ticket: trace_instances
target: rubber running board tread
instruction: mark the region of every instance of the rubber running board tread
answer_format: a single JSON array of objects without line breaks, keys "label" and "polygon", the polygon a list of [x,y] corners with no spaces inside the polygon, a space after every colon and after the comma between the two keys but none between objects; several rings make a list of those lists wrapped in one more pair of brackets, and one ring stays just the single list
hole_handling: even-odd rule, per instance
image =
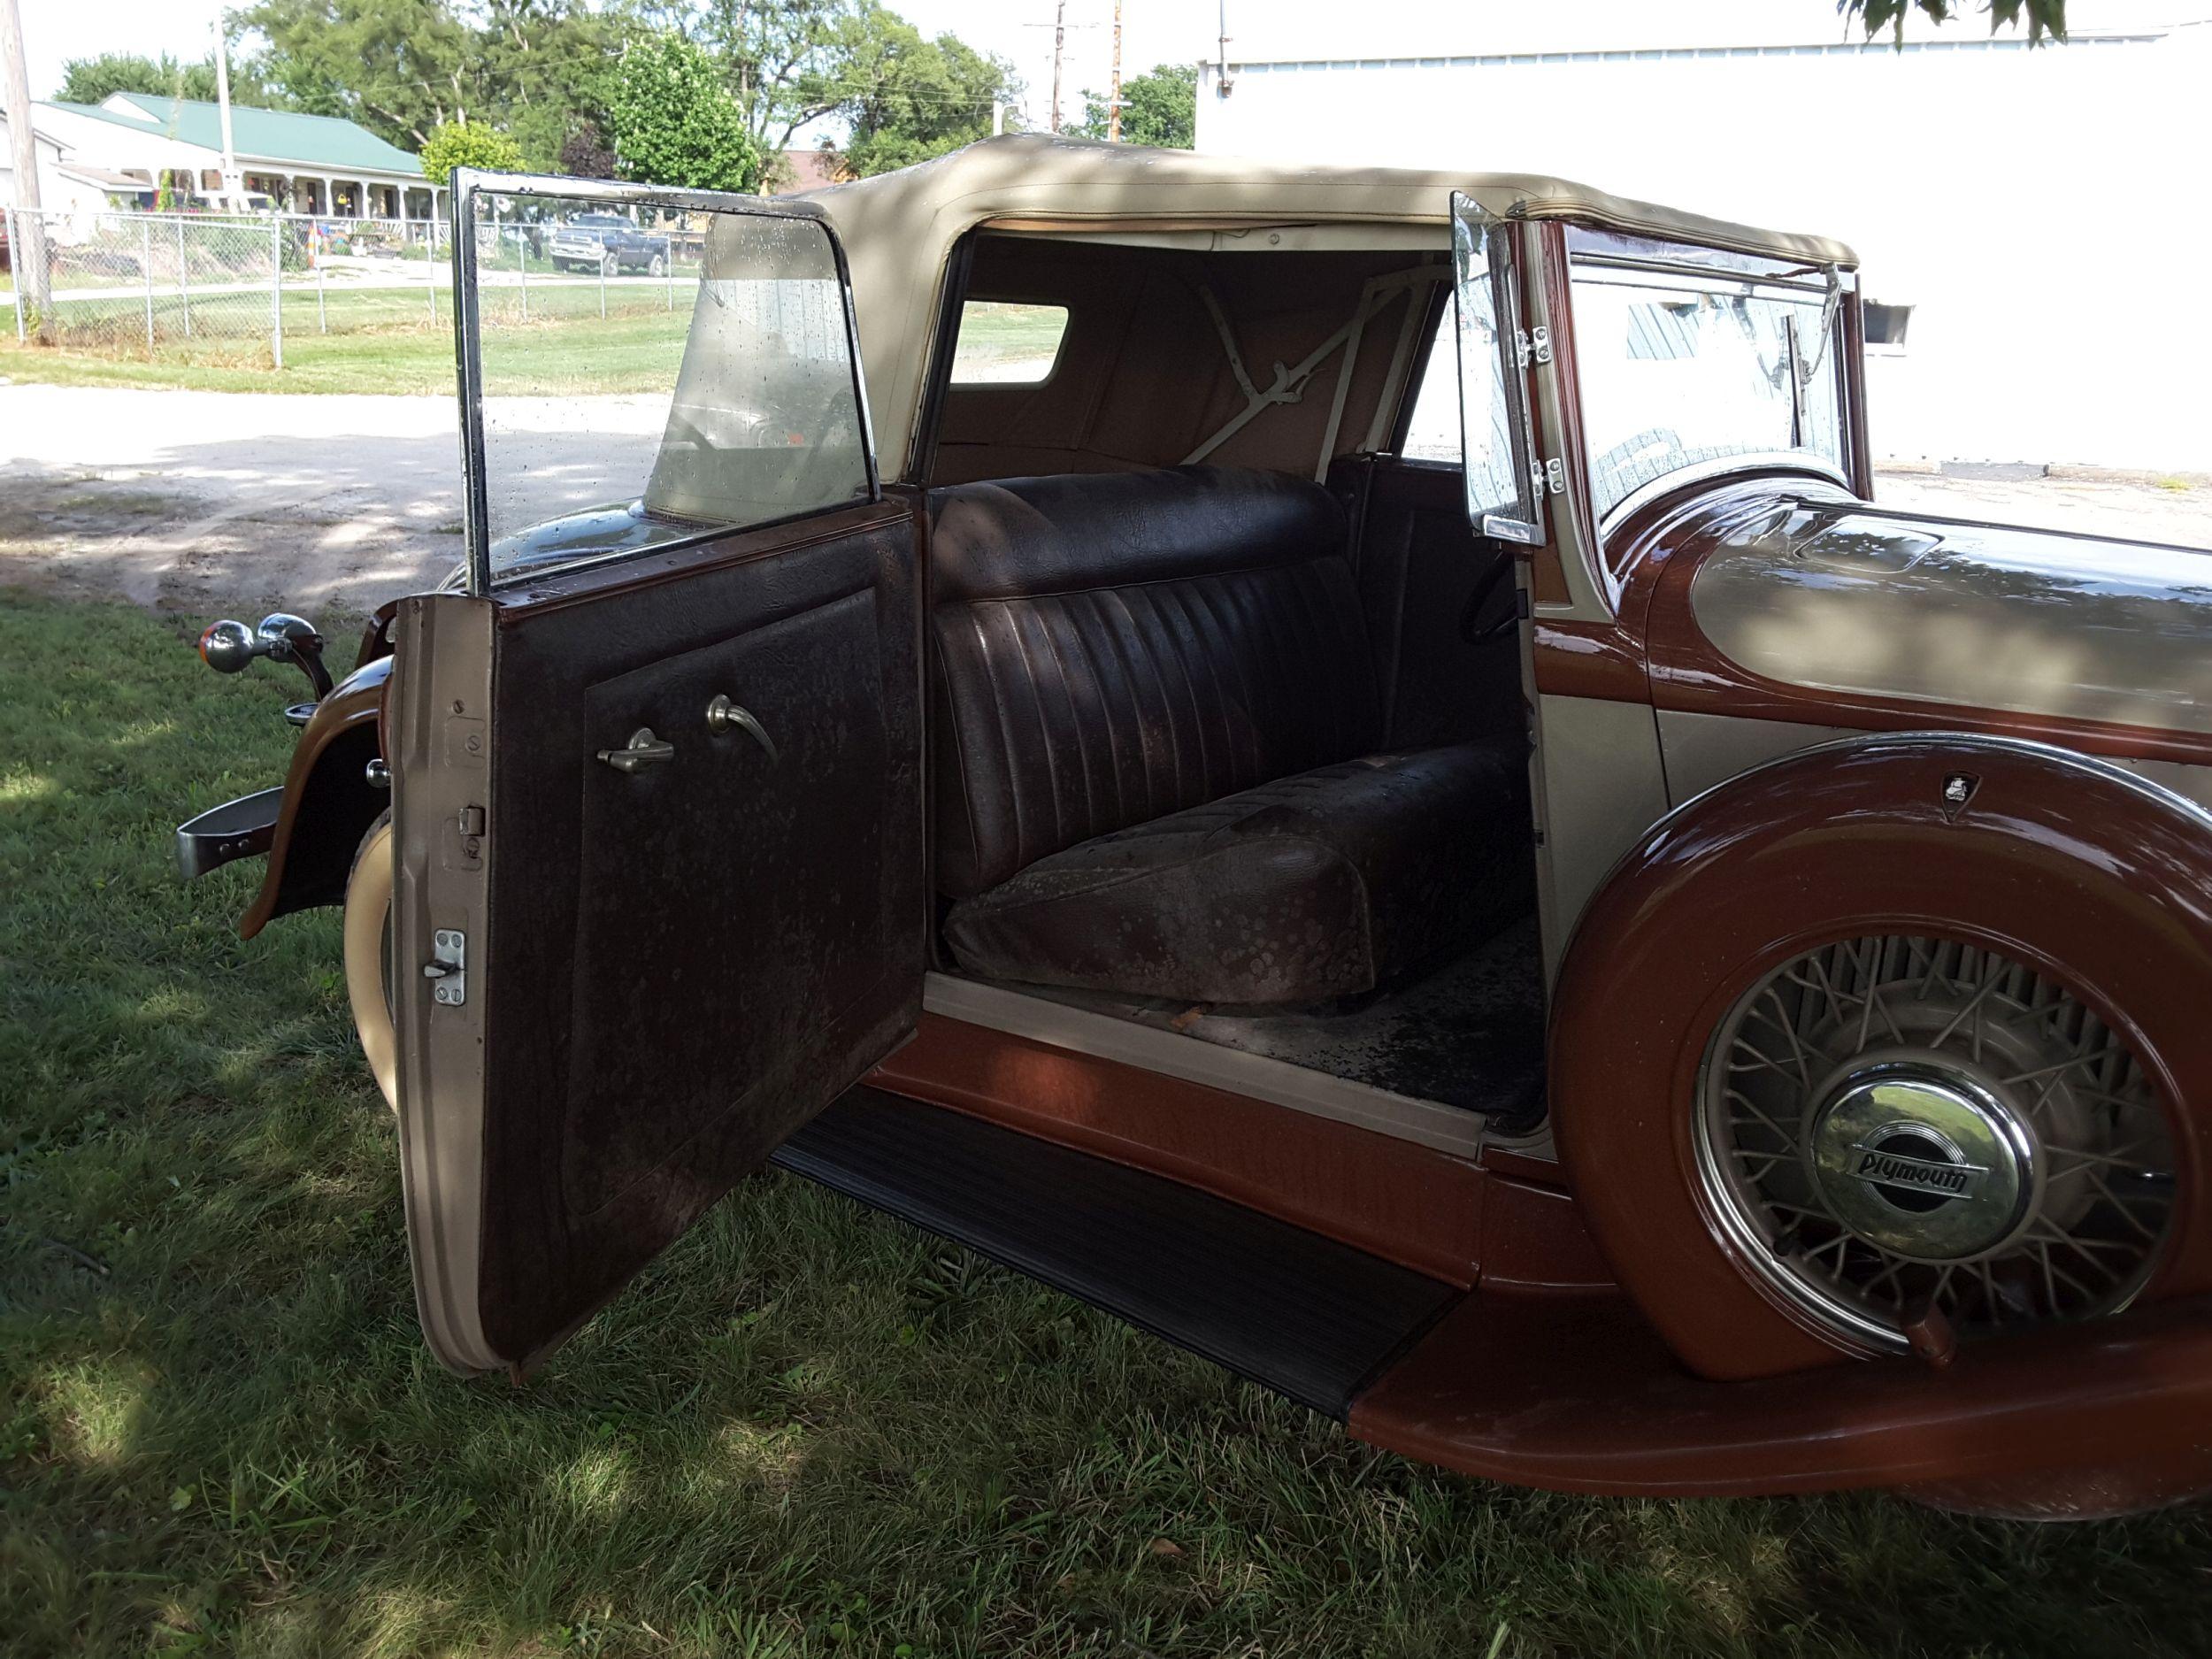
[{"label": "rubber running board tread", "polygon": [[778,1149],[773,1163],[1025,1273],[1314,1409],[1341,1419],[1363,1386],[1458,1297],[1455,1288],[1362,1251],[1187,1187],[901,1095],[856,1087]]}]

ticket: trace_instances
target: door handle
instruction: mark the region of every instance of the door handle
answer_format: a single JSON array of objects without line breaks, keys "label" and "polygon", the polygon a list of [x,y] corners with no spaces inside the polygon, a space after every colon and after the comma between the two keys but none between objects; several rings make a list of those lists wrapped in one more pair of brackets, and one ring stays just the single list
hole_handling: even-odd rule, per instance
[{"label": "door handle", "polygon": [[657,739],[649,726],[641,726],[633,733],[620,749],[600,749],[595,757],[598,760],[626,774],[634,773],[649,766],[665,763],[674,758],[675,749],[672,743]]},{"label": "door handle", "polygon": [[706,723],[710,733],[720,733],[734,729],[742,729],[759,742],[772,764],[780,760],[779,750],[759,720],[749,710],[724,695],[717,695],[706,707]]}]

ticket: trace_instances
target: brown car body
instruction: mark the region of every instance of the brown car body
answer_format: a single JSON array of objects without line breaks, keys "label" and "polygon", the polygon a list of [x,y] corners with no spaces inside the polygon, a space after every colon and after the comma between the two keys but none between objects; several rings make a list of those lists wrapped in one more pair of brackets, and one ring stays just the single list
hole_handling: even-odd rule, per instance
[{"label": "brown car body", "polygon": [[[780,208],[841,238],[888,488],[826,515],[573,565],[573,541],[509,544],[503,578],[398,603],[301,734],[247,937],[276,915],[342,899],[357,847],[388,803],[367,763],[396,779],[395,963],[452,932],[505,954],[471,963],[467,1006],[398,999],[399,1100],[419,1302],[440,1356],[463,1370],[534,1364],[692,1218],[850,1081],[1265,1217],[1435,1286],[1437,1302],[1343,1402],[1352,1433],[1466,1472],[1570,1490],[1723,1494],[1888,1485],[1970,1509],[2079,1516],[2167,1502],[2212,1486],[2212,1212],[2204,1201],[2212,1056],[2201,1016],[2212,963],[2212,557],[2183,549],[1959,523],[1873,506],[1855,262],[1847,248],[1646,209],[1550,181],[1298,169],[1018,140]],[[896,756],[949,741],[945,707],[914,695],[932,655],[913,572],[930,568],[933,491],[981,478],[1138,468],[1181,457],[1189,434],[1057,412],[1096,376],[1150,376],[1131,406],[1209,428],[1238,405],[1225,368],[1170,397],[1190,349],[1138,310],[1094,348],[1081,319],[1172,253],[1202,273],[1229,350],[1277,326],[1241,279],[1279,259],[1278,311],[1395,281],[1407,249],[1432,263],[1455,190],[1516,267],[1499,313],[1541,342],[1507,395],[1537,457],[1540,536],[1516,550],[1459,527],[1471,557],[1519,557],[1518,686],[1533,733],[1532,808],[1548,1017],[1545,1122],[1508,1133],[1202,1043],[1180,1025],[979,981],[899,918],[926,902],[926,872],[904,851],[925,780]],[[2172,1152],[2139,1278],[2080,1318],[2021,1317],[2016,1329],[1954,1330],[1946,1288],[1858,1321],[1722,1210],[1747,1183],[1713,1175],[1709,1075],[1760,986],[1848,941],[1899,941],[1925,984],[1982,985],[1950,1027],[1863,1045],[1874,1061],[1925,1066],[1998,983],[2085,1044],[2042,1070],[2096,1069],[2103,1107],[2039,1099],[2022,1113],[2156,1112]],[[806,892],[833,843],[881,862],[880,903],[818,981],[718,942],[718,914],[594,910],[592,837],[647,795],[587,762],[598,674],[643,661],[696,700],[733,670],[698,666],[776,616],[830,654],[775,672],[806,687],[721,748],[725,814],[817,814],[797,841],[755,841],[751,879]],[[1596,496],[1574,285],[1582,269],[1656,271],[1688,288],[1825,284],[1839,428],[1828,461],[1752,454],[1667,473],[1608,509]],[[1436,541],[1461,506],[1461,472],[1399,458],[1425,319],[1452,312],[1434,264],[1415,268],[1394,357],[1345,361],[1338,392],[1238,431],[1221,455],[1282,472],[1299,444],[1364,535]],[[1034,392],[948,386],[964,298],[1064,303],[1078,313],[1051,378]],[[684,1006],[661,1009],[569,960],[614,945],[684,965]],[[674,871],[710,856],[689,806],[623,831]],[[843,745],[865,726],[890,760],[810,749],[803,708],[834,705]],[[716,1005],[804,1037],[690,1035]],[[558,1008],[572,1026],[521,1056],[499,1034]],[[2071,1177],[2039,1144],[2019,1173],[2042,1203]],[[603,1123],[616,1097],[675,1115],[652,1131]],[[1311,242],[1306,256],[1217,251],[1257,234]],[[666,639],[615,660],[595,668],[609,637]],[[1978,1317],[2028,1305],[1993,1283]],[[880,626],[836,620],[864,594]],[[2032,1223],[2064,1232],[2091,1198]],[[929,1197],[926,1171],[881,1202]],[[945,1229],[1027,1261],[1004,1237]]]}]

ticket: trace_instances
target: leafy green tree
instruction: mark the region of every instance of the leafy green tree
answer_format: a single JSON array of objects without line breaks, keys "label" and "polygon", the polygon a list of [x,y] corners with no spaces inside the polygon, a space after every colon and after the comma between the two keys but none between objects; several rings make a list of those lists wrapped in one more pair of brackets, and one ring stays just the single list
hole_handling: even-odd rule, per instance
[{"label": "leafy green tree", "polygon": [[[211,102],[218,96],[218,81],[212,54],[196,63],[185,63],[166,53],[157,58],[135,53],[105,52],[90,58],[67,60],[55,98],[67,102],[98,104],[117,91]],[[252,60],[234,56],[231,78],[232,96],[236,102],[266,107],[285,107],[280,95],[265,82]]]},{"label": "leafy green tree", "polygon": [[680,35],[660,33],[638,35],[626,44],[611,79],[607,107],[608,128],[620,176],[632,180],[692,188],[751,191],[759,182],[764,159],[714,62],[702,48]]},{"label": "leafy green tree", "polygon": [[[1887,29],[1901,45],[1906,19],[1916,9],[1938,24],[1947,23],[1969,10],[1968,0],[1838,0],[1838,12],[1847,19],[1855,16],[1863,22],[1868,38]],[[2026,19],[2032,45],[2047,38],[2065,39],[2065,0],[1989,0],[1982,8],[1989,16],[1992,33]]]},{"label": "leafy green tree", "polygon": [[850,127],[841,158],[855,176],[870,176],[932,158],[991,134],[995,103],[1011,97],[1016,88],[1008,65],[946,34],[931,40],[876,0],[858,0],[839,21],[823,67],[802,78],[801,90],[807,102],[844,115]]},{"label": "leafy green tree", "polygon": [[265,42],[253,65],[301,109],[353,119],[397,145],[419,151],[436,127],[447,121],[489,119],[550,157],[579,110],[591,113],[590,91],[603,74],[616,40],[616,25],[580,0],[253,0],[234,19]]},{"label": "leafy green tree", "polygon": [[419,155],[425,175],[434,181],[442,181],[453,167],[463,166],[497,171],[515,171],[524,167],[523,150],[512,137],[485,121],[454,120],[441,124],[433,129]]},{"label": "leafy green tree", "polygon": [[[1158,65],[1151,71],[1123,81],[1120,138],[1127,143],[1164,148],[1192,148],[1194,144],[1198,67],[1194,65]],[[1082,136],[1103,140],[1109,136],[1108,96],[1087,88],[1083,93],[1086,114],[1071,130]]]},{"label": "leafy green tree", "polygon": [[238,22],[265,38],[265,72],[305,111],[354,119],[394,143],[419,151],[436,127],[449,120],[465,120],[487,102],[476,65],[472,33],[444,0],[259,0],[238,15]]}]

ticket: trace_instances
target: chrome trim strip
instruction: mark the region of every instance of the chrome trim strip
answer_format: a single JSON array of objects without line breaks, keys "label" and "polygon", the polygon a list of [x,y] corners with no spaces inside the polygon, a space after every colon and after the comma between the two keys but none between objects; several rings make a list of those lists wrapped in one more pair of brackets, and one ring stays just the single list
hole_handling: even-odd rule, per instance
[{"label": "chrome trim strip", "polygon": [[1268,1102],[1473,1160],[1486,1143],[1485,1116],[1477,1111],[1408,1097],[1290,1064],[999,987],[933,971],[925,977],[923,1005],[926,1012]]}]

